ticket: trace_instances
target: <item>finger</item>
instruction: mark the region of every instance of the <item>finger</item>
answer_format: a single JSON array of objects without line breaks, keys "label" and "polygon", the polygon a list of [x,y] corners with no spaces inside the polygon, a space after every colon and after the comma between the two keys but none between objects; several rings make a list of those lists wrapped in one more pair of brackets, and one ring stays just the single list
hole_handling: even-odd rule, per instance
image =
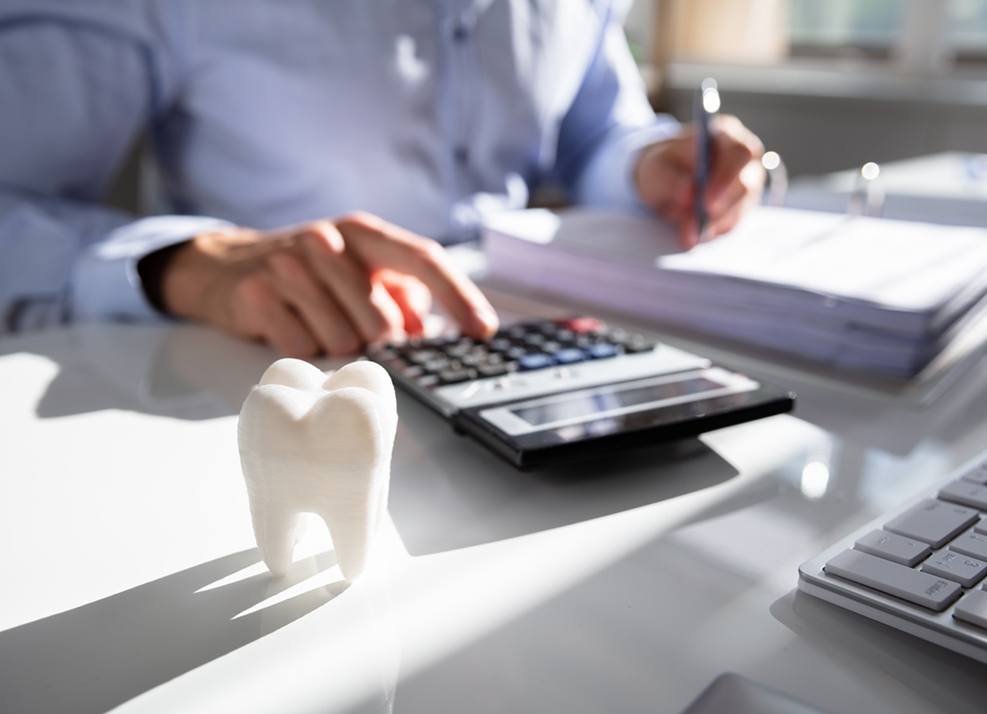
[{"label": "finger", "polygon": [[411,336],[421,336],[424,332],[425,320],[431,309],[431,295],[426,286],[417,279],[390,271],[382,271],[377,279],[383,284],[401,310],[404,321],[404,328],[406,333]]},{"label": "finger", "polygon": [[233,305],[233,328],[244,336],[261,338],[270,344],[280,353],[286,356],[305,358],[314,356],[318,350],[318,343],[305,326],[284,302],[267,275],[258,271],[242,278],[234,288]]},{"label": "finger", "polygon": [[370,279],[370,272],[352,253],[344,237],[335,226],[328,222],[321,222],[306,230],[301,243],[303,251],[316,274],[349,318],[364,342],[370,343],[385,340],[396,339],[401,336],[403,320],[401,311],[383,286],[375,286]]},{"label": "finger", "polygon": [[708,215],[711,223],[716,222],[720,217],[733,210],[736,204],[743,201],[748,197],[750,190],[738,176],[726,189],[722,191],[716,201],[708,206]]},{"label": "finger", "polygon": [[759,158],[763,151],[763,146],[758,138],[735,117],[722,115],[715,120],[712,135],[712,169],[706,192],[706,203],[715,203],[719,196],[752,160]]},{"label": "finger", "polygon": [[337,225],[363,264],[372,270],[391,269],[406,273],[420,279],[447,309],[466,334],[483,338],[491,336],[497,330],[498,320],[492,307],[477,287],[460,271],[451,264],[446,253],[438,243],[412,233],[373,216],[358,214],[337,221]]},{"label": "finger", "polygon": [[353,354],[359,351],[363,342],[347,316],[320,282],[296,256],[286,251],[278,251],[267,258],[275,277],[275,286],[283,297],[297,312],[326,354],[332,355]]},{"label": "finger", "polygon": [[725,213],[709,225],[707,232],[711,238],[720,236],[734,229],[743,217],[746,211],[747,205],[745,201],[741,200],[736,203]]}]

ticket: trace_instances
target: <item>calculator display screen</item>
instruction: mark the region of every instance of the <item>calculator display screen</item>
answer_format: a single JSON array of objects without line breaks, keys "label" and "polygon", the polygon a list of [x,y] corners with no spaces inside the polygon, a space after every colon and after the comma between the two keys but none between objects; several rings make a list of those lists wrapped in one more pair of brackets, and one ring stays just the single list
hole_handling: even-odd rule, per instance
[{"label": "calculator display screen", "polygon": [[725,385],[703,377],[696,377],[687,379],[634,387],[623,390],[617,390],[570,396],[563,396],[554,401],[543,402],[510,410],[511,414],[532,426],[539,426],[564,421],[581,419],[616,410],[699,394],[713,390],[720,389]]}]

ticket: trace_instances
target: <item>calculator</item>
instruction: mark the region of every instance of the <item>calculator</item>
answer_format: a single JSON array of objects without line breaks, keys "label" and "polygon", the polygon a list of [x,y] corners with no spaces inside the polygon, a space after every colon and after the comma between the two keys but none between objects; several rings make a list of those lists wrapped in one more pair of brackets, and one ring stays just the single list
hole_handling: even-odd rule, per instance
[{"label": "calculator", "polygon": [[454,334],[376,345],[366,355],[386,368],[397,385],[447,419],[459,432],[468,434],[520,469],[605,455],[614,451],[677,439],[792,410],[796,395],[711,363],[706,359],[586,315],[564,319],[527,321],[502,328],[488,341]]}]

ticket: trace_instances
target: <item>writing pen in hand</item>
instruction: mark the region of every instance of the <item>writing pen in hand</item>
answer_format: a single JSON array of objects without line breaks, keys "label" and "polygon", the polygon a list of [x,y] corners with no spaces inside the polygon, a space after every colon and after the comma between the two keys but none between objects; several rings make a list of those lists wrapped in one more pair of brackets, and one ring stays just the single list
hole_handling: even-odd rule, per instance
[{"label": "writing pen in hand", "polygon": [[697,133],[696,149],[697,153],[693,187],[694,195],[693,206],[695,223],[699,242],[706,240],[706,227],[709,219],[705,197],[712,160],[712,138],[711,121],[720,108],[720,99],[716,80],[707,77],[702,82],[694,102],[694,123]]}]

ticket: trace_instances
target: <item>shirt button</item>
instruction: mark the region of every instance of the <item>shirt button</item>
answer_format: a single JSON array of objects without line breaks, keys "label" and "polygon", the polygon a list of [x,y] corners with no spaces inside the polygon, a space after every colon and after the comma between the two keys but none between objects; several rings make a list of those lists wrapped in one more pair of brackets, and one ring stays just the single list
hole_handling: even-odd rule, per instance
[{"label": "shirt button", "polygon": [[460,43],[465,42],[469,36],[469,28],[466,23],[460,20],[454,24],[452,31],[452,38],[455,42]]},{"label": "shirt button", "polygon": [[469,160],[469,152],[468,147],[461,145],[455,147],[453,153],[456,163],[462,166],[467,164]]}]

